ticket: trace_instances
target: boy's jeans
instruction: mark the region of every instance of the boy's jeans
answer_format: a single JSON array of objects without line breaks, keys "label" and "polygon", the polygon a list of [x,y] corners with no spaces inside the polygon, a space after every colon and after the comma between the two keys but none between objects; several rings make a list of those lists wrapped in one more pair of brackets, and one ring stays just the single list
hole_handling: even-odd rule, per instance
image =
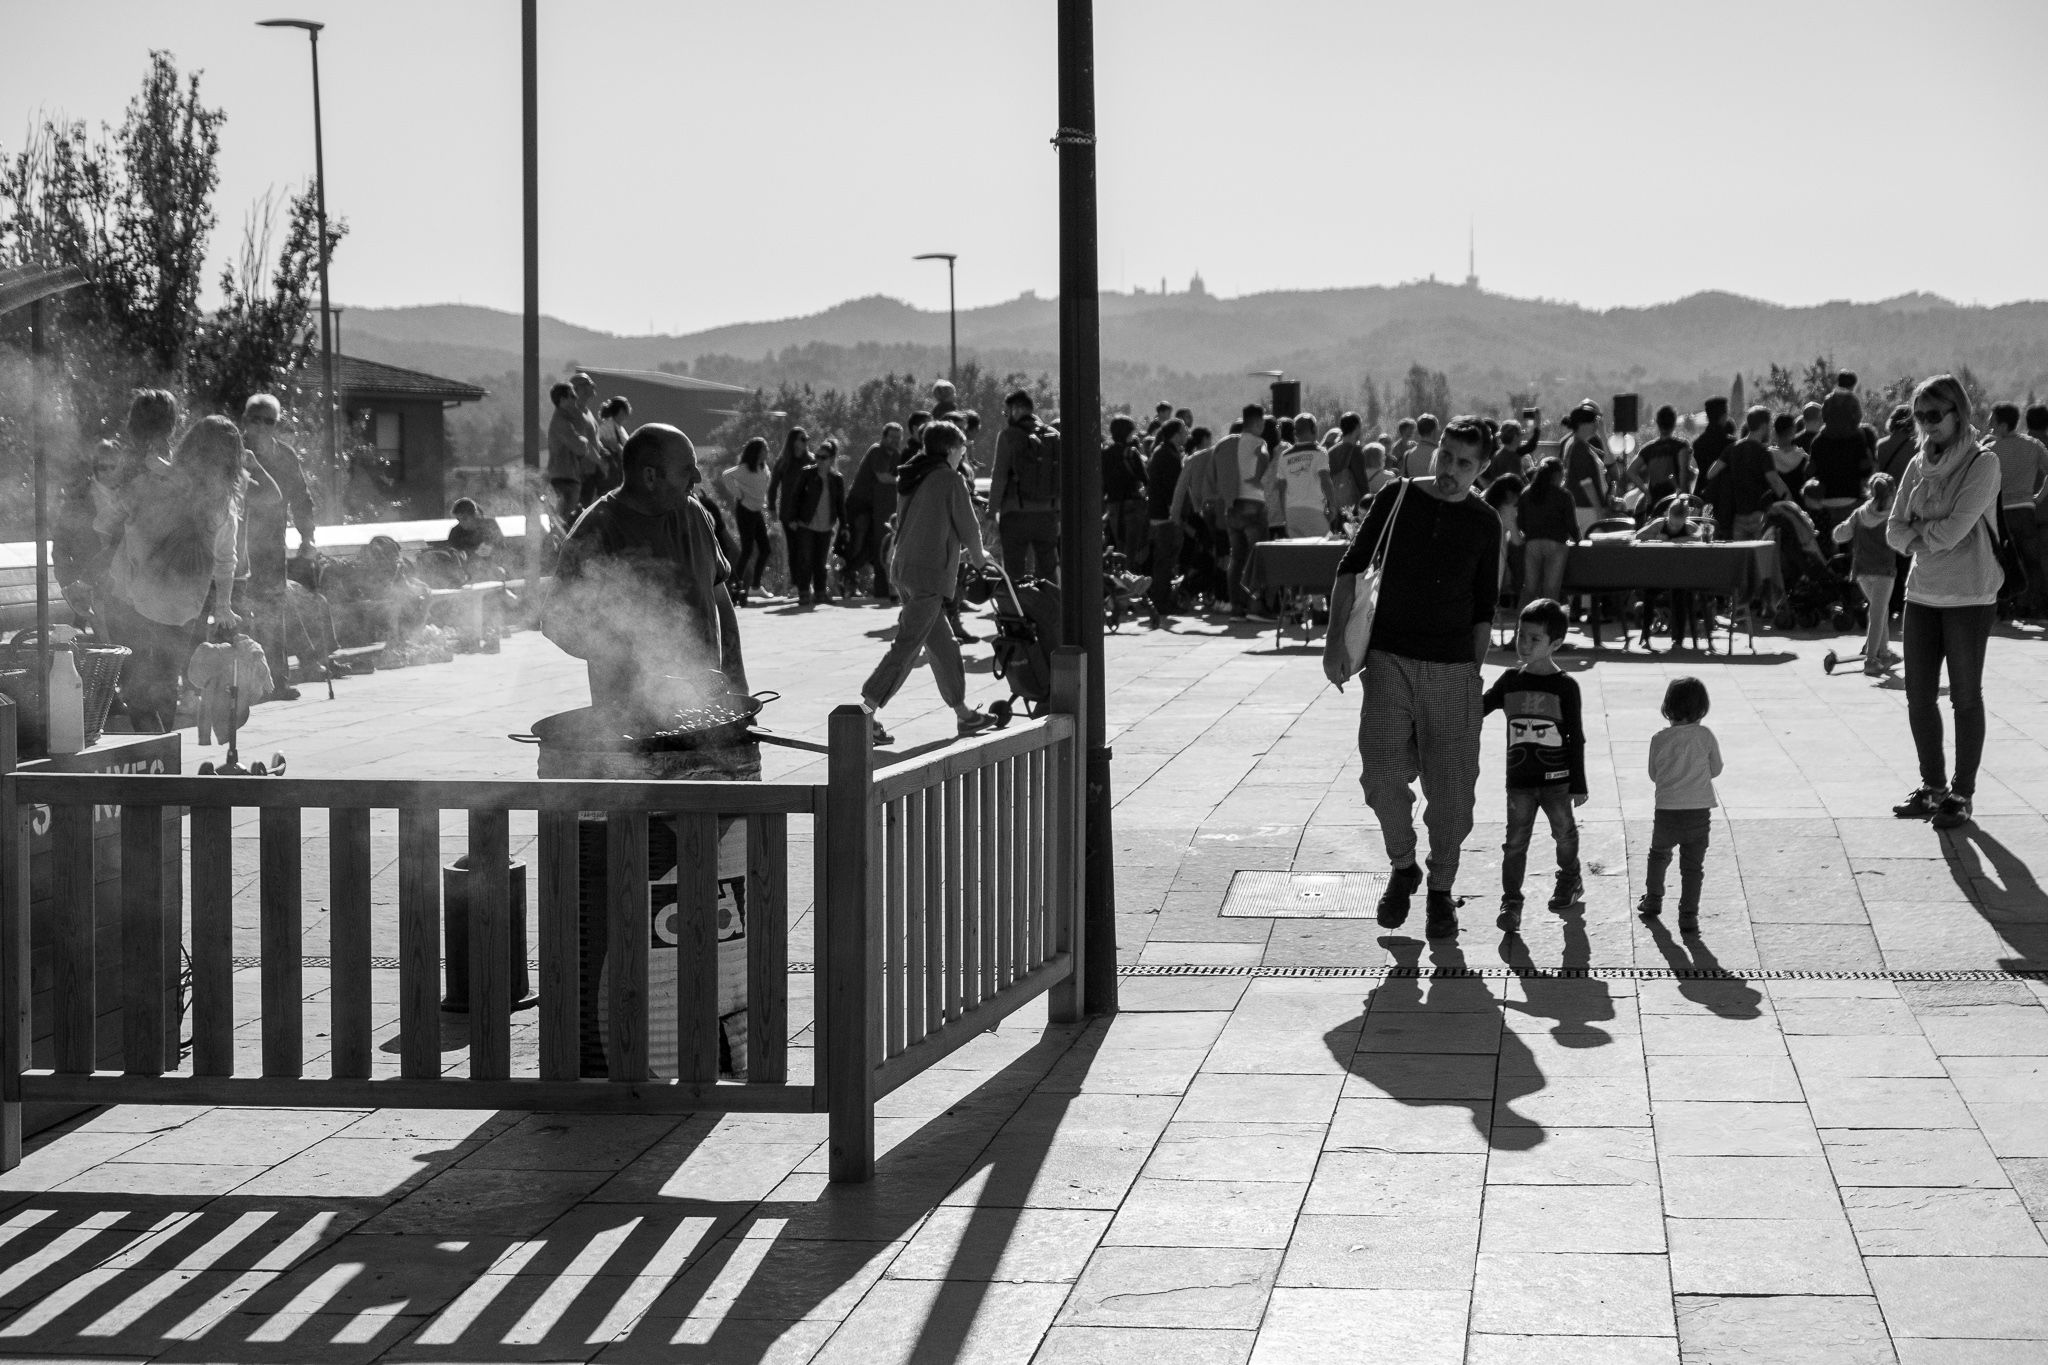
[{"label": "boy's jeans", "polygon": [[1502,863],[1503,898],[1520,901],[1528,851],[1538,808],[1546,814],[1555,843],[1558,868],[1561,876],[1573,874],[1579,870],[1578,835],[1571,792],[1567,783],[1556,783],[1536,788],[1508,788],[1507,793],[1507,821]]},{"label": "boy's jeans", "polygon": [[1680,858],[1680,914],[1698,913],[1702,891],[1704,859],[1709,843],[1712,811],[1703,808],[1691,810],[1658,809],[1655,813],[1651,847],[1647,862],[1645,890],[1648,897],[1661,902],[1664,893],[1666,872],[1675,846]]}]

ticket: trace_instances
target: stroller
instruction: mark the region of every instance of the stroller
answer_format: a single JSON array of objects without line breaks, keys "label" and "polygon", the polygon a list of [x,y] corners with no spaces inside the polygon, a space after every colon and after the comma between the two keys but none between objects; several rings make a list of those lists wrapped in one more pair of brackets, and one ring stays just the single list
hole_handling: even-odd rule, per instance
[{"label": "stroller", "polygon": [[1857,630],[1860,596],[1839,563],[1829,562],[1810,519],[1793,504],[1781,501],[1766,512],[1767,533],[1778,543],[1783,589],[1773,615],[1773,626],[1780,630],[1809,630],[1824,624],[1836,631]]},{"label": "stroller", "polygon": [[[992,641],[995,673],[1007,681],[1014,697],[1025,705],[1027,715],[1038,716],[1050,702],[1052,687],[1051,652],[1060,630],[1061,600],[1056,584],[1031,577],[1014,583],[1000,566],[993,564],[966,583],[966,599],[977,604],[994,601],[996,633]],[[990,707],[999,724],[1006,724],[1014,710],[1007,699]]]}]

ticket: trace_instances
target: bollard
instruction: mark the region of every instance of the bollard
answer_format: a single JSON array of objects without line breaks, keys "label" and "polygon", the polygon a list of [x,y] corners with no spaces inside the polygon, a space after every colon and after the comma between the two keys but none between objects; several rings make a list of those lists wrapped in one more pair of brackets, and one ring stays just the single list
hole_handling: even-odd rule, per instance
[{"label": "bollard", "polygon": [[[440,1007],[443,1011],[466,1014],[469,1010],[470,966],[469,941],[469,860],[466,855],[443,868],[444,997]],[[536,1007],[539,998],[532,993],[527,957],[526,897],[527,863],[514,860],[510,865],[510,961],[514,1011]]]}]

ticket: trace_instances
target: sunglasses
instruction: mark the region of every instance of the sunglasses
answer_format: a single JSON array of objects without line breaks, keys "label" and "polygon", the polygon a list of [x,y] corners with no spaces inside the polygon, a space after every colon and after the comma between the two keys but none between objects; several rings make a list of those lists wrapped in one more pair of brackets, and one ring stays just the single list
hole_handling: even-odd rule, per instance
[{"label": "sunglasses", "polygon": [[1922,426],[1936,426],[1952,415],[1953,409],[1941,408],[1943,409],[1919,409],[1914,411],[1912,415],[1915,422]]}]

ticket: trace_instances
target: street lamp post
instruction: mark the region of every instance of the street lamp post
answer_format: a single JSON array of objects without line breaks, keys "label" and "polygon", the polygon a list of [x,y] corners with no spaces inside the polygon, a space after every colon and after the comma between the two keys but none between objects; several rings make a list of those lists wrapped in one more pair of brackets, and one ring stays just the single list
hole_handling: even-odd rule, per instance
[{"label": "street lamp post", "polygon": [[334,355],[330,298],[328,259],[330,252],[325,198],[324,157],[318,53],[318,37],[324,26],[321,22],[297,19],[259,20],[259,26],[278,28],[296,28],[307,32],[310,40],[316,162],[316,210],[318,234],[318,263],[320,296],[323,396],[327,442],[328,468],[333,471],[339,460],[334,375]]},{"label": "street lamp post", "polygon": [[957,316],[955,302],[954,277],[956,253],[934,252],[915,255],[913,260],[944,260],[948,268],[949,322],[949,380],[957,386],[958,378],[957,353]]}]

